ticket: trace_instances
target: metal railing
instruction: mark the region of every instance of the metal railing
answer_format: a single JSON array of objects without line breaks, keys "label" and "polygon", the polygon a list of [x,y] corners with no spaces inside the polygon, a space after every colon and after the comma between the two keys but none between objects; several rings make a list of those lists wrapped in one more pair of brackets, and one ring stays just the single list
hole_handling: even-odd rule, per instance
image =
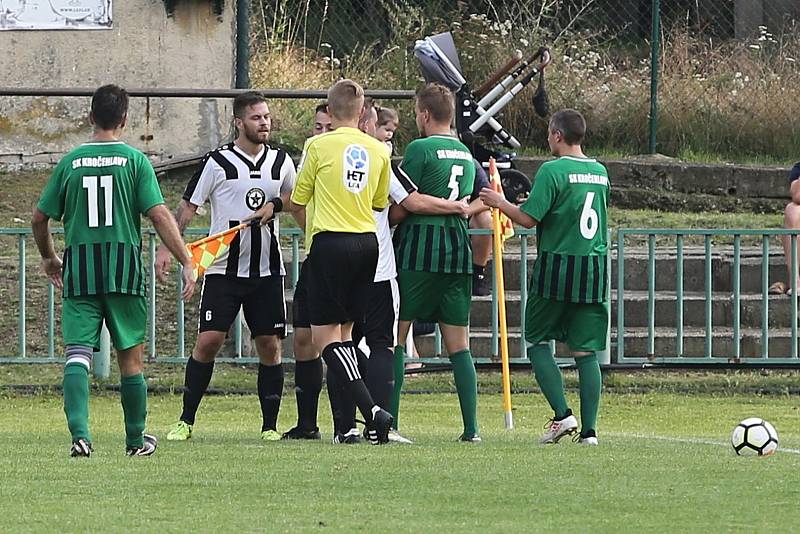
[{"label": "metal railing", "polygon": [[[0,228],[0,236],[13,236],[17,238],[18,250],[17,260],[18,298],[17,355],[0,355],[0,363],[44,363],[57,361],[60,357],[56,352],[56,297],[53,285],[46,283],[47,301],[46,354],[39,353],[29,354],[26,334],[27,324],[27,293],[29,289],[27,275],[27,242],[32,236],[29,228]],[[159,322],[157,311],[160,304],[158,299],[154,261],[157,243],[157,237],[153,229],[143,229],[143,252],[147,269],[147,293],[148,321],[145,354],[149,361],[169,363],[183,362],[187,356],[186,351],[185,306],[179,296],[182,289],[180,276],[177,270],[175,276],[176,325],[175,348],[173,354],[165,354],[157,352],[158,328],[165,326]],[[291,257],[287,275],[293,289],[299,276],[300,248],[302,232],[299,228],[281,228],[280,234],[282,245]],[[491,300],[491,354],[478,355],[477,362],[484,363],[499,361],[499,342],[497,310],[497,293],[493,290]],[[217,361],[230,361],[244,363],[256,362],[257,358],[244,355],[242,335],[242,313],[237,316],[232,329],[235,357],[219,357]],[[528,261],[519,261],[519,279],[520,317],[524,317],[527,294]],[[442,339],[437,325],[434,335],[432,356],[415,359],[423,363],[440,363],[447,360],[442,358]],[[520,321],[520,328],[513,331],[518,338],[518,357],[511,360],[517,363],[527,363],[526,348],[524,339],[525,329],[524,321]],[[533,235],[535,230],[518,229],[515,241],[519,242],[521,258],[528,258],[528,236]],[[186,236],[199,236],[207,234],[208,229],[192,228],[185,231]],[[491,230],[469,230],[470,234],[486,235],[491,234]],[[284,361],[294,361],[289,350]],[[63,234],[63,229],[55,228],[53,234]],[[516,291],[516,287],[509,287],[510,291]],[[42,276],[41,284],[46,284]],[[494,274],[492,270],[492,279],[494,284]]]},{"label": "metal railing", "polygon": [[[798,331],[797,280],[791,280],[791,299],[769,298],[771,239],[788,235],[792,246],[791,267],[798,272],[797,241],[800,231],[732,229],[728,230],[619,229],[608,259],[610,277],[612,256],[617,256],[616,288],[609,286],[616,299],[615,328],[609,327],[609,354],[601,355],[603,361],[617,364],[646,363],[686,364],[709,363],[800,364],[797,341]],[[185,362],[187,342],[184,305],[179,296],[182,287],[176,271],[174,304],[158,298],[153,260],[157,242],[154,229],[144,230],[144,250],[148,272],[148,320],[146,355],[151,362]],[[29,228],[5,229],[0,235],[17,239],[17,354],[0,356],[0,363],[32,363],[57,361],[56,296],[52,285],[46,283],[46,337],[46,341],[31,353],[26,333],[28,325],[28,291],[35,286],[26,277]],[[506,254],[506,278],[518,273],[518,281],[508,284],[507,303],[519,296],[519,322],[510,322],[510,347],[513,363],[527,363],[524,319],[528,288],[528,262],[532,260],[527,239],[535,231],[519,229]],[[498,362],[499,344],[496,291],[491,292],[491,313],[477,328],[473,320],[473,339],[482,334],[485,348],[473,350],[477,363]],[[296,228],[281,229],[281,243],[288,256],[287,277],[293,288],[298,280],[302,231]],[[232,329],[233,356],[219,360],[246,363],[257,360],[244,354],[241,315]],[[437,329],[419,361],[427,363],[443,362],[441,337]],[[172,326],[172,316],[175,322],[174,349],[158,351],[159,329]],[[187,236],[205,235],[207,229],[187,229]],[[165,316],[155,312],[168,304],[176,308]],[[490,230],[470,230],[471,234],[488,234]],[[507,267],[517,260],[516,273]],[[664,329],[657,321],[671,323]],[[285,360],[292,361],[290,349]],[[489,299],[479,299],[484,307]],[[770,312],[770,303],[778,309]],[[783,272],[784,265],[774,264]],[[629,246],[635,239],[636,249]],[[675,263],[665,268],[666,261]]]},{"label": "metal railing", "polygon": [[[791,273],[798,270],[797,241],[800,230],[760,230],[738,229],[711,230],[667,229],[618,229],[617,237],[618,262],[616,296],[616,363],[755,363],[764,365],[777,364],[798,364],[797,326],[798,308],[796,277],[792,277],[789,304],[788,337],[770,322],[770,297],[769,293],[770,265],[770,239],[789,235],[791,247]],[[626,240],[636,237],[647,241],[646,265],[647,317],[645,350],[628,356],[626,346],[643,337],[641,331],[626,327],[626,280],[627,276],[626,263],[632,261],[626,254]],[[657,239],[670,239],[668,258],[675,260],[674,294],[675,300],[674,350],[666,336],[657,337],[662,347],[657,347],[656,318],[657,291],[664,295],[665,287],[657,288]],[[702,240],[702,247],[692,258],[702,260],[702,289],[699,300],[703,303],[702,352],[696,343],[690,351],[686,346],[687,336],[684,313],[686,309],[685,286],[687,279],[699,287],[697,277],[685,274],[686,259],[685,240]],[[759,323],[757,328],[742,328],[742,312],[745,300],[749,304],[755,303],[757,309],[748,314],[748,320]],[[758,277],[758,291],[742,291],[742,265],[748,267],[747,286],[753,288],[753,280]],[[750,250],[753,261],[743,262],[742,238],[757,243]],[[769,346],[779,342],[789,345],[787,353],[776,355]],[[715,321],[715,304],[731,305],[730,310],[721,310],[722,321]],[[775,265],[782,271],[781,280],[786,276],[785,265]],[[732,259],[729,273],[723,260]],[[772,302],[780,305],[781,300],[773,297]],[[715,239],[729,242],[724,244],[714,243]],[[722,268],[714,269],[715,259]],[[719,287],[715,288],[715,274]]]}]

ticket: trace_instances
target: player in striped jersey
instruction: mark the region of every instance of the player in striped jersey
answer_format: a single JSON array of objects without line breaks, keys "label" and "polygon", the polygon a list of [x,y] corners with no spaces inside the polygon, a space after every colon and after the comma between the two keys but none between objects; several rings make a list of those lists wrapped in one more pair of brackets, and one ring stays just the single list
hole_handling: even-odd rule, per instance
[{"label": "player in striped jersey", "polygon": [[[119,140],[127,121],[128,96],[124,89],[108,84],[96,90],[92,98],[90,120],[94,128],[93,139],[67,154],[56,167],[34,211],[32,223],[34,237],[43,259],[44,271],[56,287],[63,289],[62,329],[66,355],[63,384],[64,408],[73,442],[71,452],[72,457],[89,457],[93,449],[88,424],[89,392],[88,374],[94,351],[98,349],[101,329],[105,321],[117,353],[121,377],[120,389],[126,429],[126,453],[131,456],[149,456],[155,452],[157,439],[145,433],[147,406],[147,388],[143,373],[143,345],[146,325],[145,276],[141,253],[141,214],[150,219],[168,250],[181,261],[184,286],[183,299],[191,298],[195,283],[191,259],[172,216],[166,208],[151,164],[142,153]],[[56,253],[49,227],[49,219],[63,220],[66,246],[62,261]]]},{"label": "player in striped jersey", "polygon": [[[429,215],[411,214],[402,221],[395,231],[400,307],[397,339],[404,340],[414,319],[439,323],[453,369],[461,410],[464,430],[459,439],[466,442],[480,442],[477,420],[477,381],[468,338],[472,275],[472,254],[466,219],[458,215]],[[422,193],[450,200],[461,200],[469,196],[473,188],[475,173],[473,158],[466,146],[450,134],[454,111],[454,96],[446,87],[433,83],[418,91],[415,108],[417,125],[423,137],[409,144],[400,167],[414,182]],[[394,349],[399,370],[405,357],[403,347],[398,344]],[[393,397],[393,416],[397,417],[399,408],[399,386]]]},{"label": "player in striped jersey", "polygon": [[[248,220],[259,219],[261,224],[240,231],[223,254],[206,270],[199,312],[199,332],[195,346],[186,368],[182,415],[167,436],[168,440],[182,441],[191,437],[198,407],[211,379],[215,359],[238,312],[242,308],[260,360],[257,385],[262,415],[262,440],[271,441],[280,439],[276,426],[284,379],[281,357],[281,340],[285,335],[286,314],[283,287],[285,273],[278,237],[278,221],[275,217],[289,199],[295,178],[294,164],[285,151],[266,145],[271,129],[271,119],[267,102],[261,94],[251,92],[238,95],[233,102],[235,124],[238,132],[236,140],[210,152],[187,186],[176,215],[180,229],[185,229],[200,206],[208,202],[211,208],[211,234],[226,230]],[[168,271],[169,256],[160,248],[156,264],[158,272]]]},{"label": "player in striped jersey", "polygon": [[556,160],[544,163],[536,174],[534,185],[528,200],[520,207],[514,206],[501,195],[487,188],[480,193],[485,204],[501,209],[515,222],[528,228],[537,227],[538,255],[531,278],[525,321],[528,352],[538,384],[555,413],[541,442],[556,444],[563,436],[577,432],[578,422],[566,402],[561,374],[547,340],[554,339],[567,343],[577,364],[580,386],[581,433],[575,439],[583,444],[597,445],[596,423],[601,391],[601,375],[596,352],[606,349],[608,321],[607,234],[608,173],[603,165],[584,155],[581,145],[586,129],[584,118],[576,110],[566,109],[553,114],[549,124],[548,143]]},{"label": "player in striped jersey", "polygon": [[[308,263],[307,259],[301,263],[299,275],[294,291],[292,306],[293,347],[295,362],[295,392],[298,416],[296,425],[282,435],[282,439],[302,439],[315,440],[321,438],[317,423],[319,395],[321,391],[323,378],[323,368],[319,353],[313,346],[308,301]],[[331,118],[328,112],[327,102],[316,105],[311,137],[331,131]],[[313,217],[313,202],[309,202],[304,209],[296,213],[296,218],[305,232],[305,247],[307,256],[312,242],[310,221]]]}]

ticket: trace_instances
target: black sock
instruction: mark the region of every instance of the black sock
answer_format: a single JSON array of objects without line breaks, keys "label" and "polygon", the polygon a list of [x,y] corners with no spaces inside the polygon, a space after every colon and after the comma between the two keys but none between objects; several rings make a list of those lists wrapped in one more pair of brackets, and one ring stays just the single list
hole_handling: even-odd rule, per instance
[{"label": "black sock", "polygon": [[284,382],[284,372],[282,364],[267,366],[259,363],[257,386],[263,421],[262,426],[262,431],[271,430],[276,430],[277,419],[280,406]]},{"label": "black sock", "polygon": [[473,273],[478,276],[480,277],[484,277],[485,275],[486,266],[476,265],[478,264],[473,264]]},{"label": "black sock", "polygon": [[356,406],[351,396],[345,387],[344,383],[332,372],[330,367],[328,367],[327,374],[327,387],[333,420],[334,432],[343,434],[356,427],[355,414]]},{"label": "black sock", "polygon": [[372,410],[375,404],[361,376],[358,366],[358,359],[356,349],[351,342],[335,342],[326,346],[322,351],[322,355],[330,371],[336,374],[336,379],[341,380],[345,388],[354,400],[366,423],[372,423]]},{"label": "black sock", "polygon": [[295,390],[297,405],[298,416],[297,427],[306,430],[316,430],[318,427],[317,422],[318,402],[322,386],[323,372],[322,360],[318,357],[313,360],[307,361],[296,361],[295,368]]},{"label": "black sock", "polygon": [[388,347],[371,348],[371,351],[367,368],[366,379],[367,386],[375,402],[383,409],[388,411],[391,404],[391,398],[394,386],[394,371],[393,367],[394,355],[393,351]]},{"label": "black sock", "polygon": [[192,425],[194,424],[197,410],[205,392],[206,392],[212,376],[214,367],[214,362],[204,363],[198,361],[191,357],[187,361],[185,376],[183,399],[183,410],[180,420]]}]

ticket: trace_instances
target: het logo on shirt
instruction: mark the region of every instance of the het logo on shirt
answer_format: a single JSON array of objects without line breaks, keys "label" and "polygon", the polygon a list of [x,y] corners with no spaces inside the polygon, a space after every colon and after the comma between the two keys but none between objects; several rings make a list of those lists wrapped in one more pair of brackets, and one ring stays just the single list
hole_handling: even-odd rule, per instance
[{"label": "het logo on shirt", "polygon": [[366,149],[360,145],[348,145],[344,151],[343,164],[343,180],[345,188],[349,191],[356,194],[361,192],[366,187],[369,173],[369,156]]}]

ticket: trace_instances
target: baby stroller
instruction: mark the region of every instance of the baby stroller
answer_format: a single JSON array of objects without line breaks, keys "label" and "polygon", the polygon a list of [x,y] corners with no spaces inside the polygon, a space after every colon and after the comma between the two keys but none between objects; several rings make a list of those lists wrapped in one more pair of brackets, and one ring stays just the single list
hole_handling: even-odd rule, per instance
[{"label": "baby stroller", "polygon": [[531,180],[514,166],[515,153],[500,152],[499,147],[520,148],[520,142],[497,121],[497,114],[539,74],[539,86],[533,100],[537,114],[545,117],[548,113],[548,102],[544,82],[544,68],[550,63],[550,51],[542,47],[522,62],[522,52],[517,51],[508,62],[490,77],[475,93],[485,94],[478,100],[461,72],[461,66],[451,33],[445,32],[415,42],[414,52],[426,82],[438,82],[448,87],[455,93],[456,109],[456,132],[460,139],[470,150],[472,154],[484,167],[488,167],[489,157],[495,157],[506,199],[515,203],[528,194],[531,187]]}]

